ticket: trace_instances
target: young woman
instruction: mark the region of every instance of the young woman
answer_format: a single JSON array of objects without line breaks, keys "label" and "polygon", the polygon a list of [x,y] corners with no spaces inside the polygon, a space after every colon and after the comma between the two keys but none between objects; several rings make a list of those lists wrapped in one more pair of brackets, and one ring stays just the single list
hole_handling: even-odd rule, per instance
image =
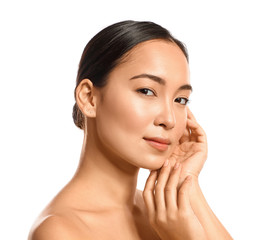
[{"label": "young woman", "polygon": [[[181,240],[232,239],[210,208],[205,200],[198,183],[198,176],[207,157],[207,144],[205,134],[186,105],[192,90],[189,79],[188,56],[185,46],[171,35],[167,30],[152,22],[124,21],[107,27],[90,40],[84,50],[79,66],[75,95],[76,103],[73,109],[74,123],[85,132],[79,166],[74,176],[39,216],[30,233],[29,240],[59,240],[110,239],[127,240],[146,239]],[[141,167],[151,170],[143,192],[136,189],[138,172]]]}]

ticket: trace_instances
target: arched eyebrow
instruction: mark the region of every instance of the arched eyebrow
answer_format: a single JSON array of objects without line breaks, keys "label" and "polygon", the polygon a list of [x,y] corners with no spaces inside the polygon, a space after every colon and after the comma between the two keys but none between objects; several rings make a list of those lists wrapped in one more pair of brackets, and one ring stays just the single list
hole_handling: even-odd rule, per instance
[{"label": "arched eyebrow", "polygon": [[[147,78],[156,82],[162,85],[165,85],[166,83],[166,81],[160,77],[150,74],[148,74],[144,73],[144,74],[137,75],[132,77],[132,78],[129,79],[132,80],[140,78]],[[193,91],[193,89],[191,85],[190,84],[186,84],[181,86],[177,89],[180,90],[188,90]]]}]

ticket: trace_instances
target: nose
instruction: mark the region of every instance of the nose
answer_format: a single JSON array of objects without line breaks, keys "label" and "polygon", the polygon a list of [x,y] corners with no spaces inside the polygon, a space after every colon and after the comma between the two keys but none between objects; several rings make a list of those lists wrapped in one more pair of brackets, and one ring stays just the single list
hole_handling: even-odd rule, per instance
[{"label": "nose", "polygon": [[154,125],[157,126],[161,126],[166,129],[168,130],[174,128],[175,124],[176,124],[176,120],[174,111],[173,107],[171,103],[167,103],[169,104],[160,105],[158,112],[154,121]]}]

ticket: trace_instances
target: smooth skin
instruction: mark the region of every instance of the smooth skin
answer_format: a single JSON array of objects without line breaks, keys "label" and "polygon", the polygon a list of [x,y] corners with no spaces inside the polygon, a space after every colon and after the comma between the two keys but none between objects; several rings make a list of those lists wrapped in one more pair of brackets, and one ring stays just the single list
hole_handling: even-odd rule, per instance
[{"label": "smooth skin", "polygon": [[[185,104],[192,90],[184,86],[190,85],[188,63],[180,48],[173,43],[160,40],[152,40],[140,44],[131,50],[124,62],[116,67],[111,73],[106,86],[102,88],[95,88],[90,79],[83,79],[76,90],[76,100],[79,107],[86,118],[83,143],[79,166],[73,178],[57,195],[42,212],[34,224],[29,235],[29,240],[68,240],[101,239],[136,240],[143,239],[152,240],[165,239],[169,240],[180,239],[214,239],[218,240],[231,238],[207,204],[198,184],[198,175],[202,168],[207,156],[206,136]],[[136,189],[138,172],[141,167],[152,170],[143,192]],[[153,148],[146,139],[153,137],[166,139],[170,142],[165,150]],[[155,81],[143,73],[158,77]]]},{"label": "smooth skin", "polygon": [[165,163],[160,171],[152,171],[147,181],[143,194],[148,211],[149,219],[153,227],[162,239],[189,239],[196,240],[215,239],[226,240],[232,238],[214,214],[208,205],[202,193],[198,183],[198,177],[207,157],[207,140],[205,132],[197,122],[192,112],[188,109],[188,114],[187,129],[175,151]]},{"label": "smooth skin", "polygon": [[[183,136],[183,141],[177,148],[174,154],[167,160],[158,174],[158,171],[152,171],[147,181],[143,194],[148,210],[149,218],[152,225],[162,239],[196,239],[203,240],[208,239],[204,229],[194,212],[190,202],[190,192],[193,183],[192,180],[193,176],[196,176],[196,172],[200,172],[203,164],[198,161],[198,164],[191,164],[191,162],[197,161],[199,156],[197,156],[196,152],[201,153],[204,157],[206,149],[205,146],[206,144],[204,132],[199,128],[194,120],[192,120],[193,116],[188,108],[187,134],[186,139]],[[202,149],[201,150],[197,144],[203,144]],[[182,180],[185,175],[186,177]]]}]

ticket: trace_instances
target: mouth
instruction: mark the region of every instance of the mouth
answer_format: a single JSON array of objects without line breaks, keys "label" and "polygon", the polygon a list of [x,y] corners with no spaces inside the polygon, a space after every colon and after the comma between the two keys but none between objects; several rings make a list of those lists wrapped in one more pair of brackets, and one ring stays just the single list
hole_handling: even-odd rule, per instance
[{"label": "mouth", "polygon": [[160,151],[166,151],[171,143],[172,142],[168,139],[153,137],[155,138],[148,138],[144,137],[144,140],[152,147]]}]

